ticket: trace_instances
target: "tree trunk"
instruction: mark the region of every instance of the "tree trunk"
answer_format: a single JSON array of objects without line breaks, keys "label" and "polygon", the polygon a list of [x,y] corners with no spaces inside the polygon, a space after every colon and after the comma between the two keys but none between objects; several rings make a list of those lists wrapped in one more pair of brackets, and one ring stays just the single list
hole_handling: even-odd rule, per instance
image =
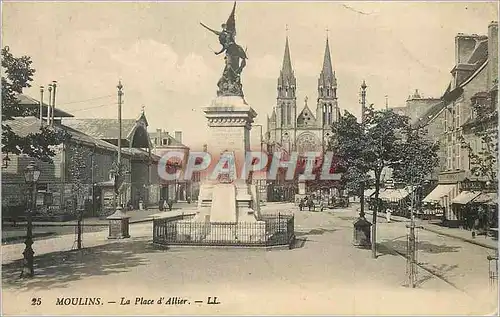
[{"label": "tree trunk", "polygon": [[364,195],[365,187],[365,183],[363,180],[360,185],[361,196],[360,194],[359,198],[360,196],[360,210],[359,217],[364,218],[365,216],[365,202]]},{"label": "tree trunk", "polygon": [[83,210],[79,210],[78,220],[77,225],[77,248],[79,251],[82,247],[82,226]]},{"label": "tree trunk", "polygon": [[375,171],[375,194],[374,192],[375,200],[375,204],[373,212],[372,227],[372,243],[371,247],[372,251],[372,258],[377,258],[376,239],[377,235],[377,217],[379,206],[379,202],[378,200],[379,196],[380,184],[381,170],[379,171]]}]

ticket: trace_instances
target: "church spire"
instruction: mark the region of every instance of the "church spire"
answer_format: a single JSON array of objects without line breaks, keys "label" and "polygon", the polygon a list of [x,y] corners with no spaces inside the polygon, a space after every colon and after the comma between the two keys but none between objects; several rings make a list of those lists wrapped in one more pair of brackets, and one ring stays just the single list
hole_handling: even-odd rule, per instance
[{"label": "church spire", "polygon": [[318,81],[318,99],[317,110],[318,126],[323,127],[329,126],[338,120],[338,113],[339,113],[337,101],[337,83],[335,75],[332,65],[328,34],[327,34],[323,64]]},{"label": "church spire", "polygon": [[[286,35],[285,49],[284,54],[282,68],[280,72],[280,75],[278,79],[278,98],[295,98],[296,83],[296,79],[294,74],[291,61],[289,43],[288,35]],[[287,29],[288,32],[288,26]]]},{"label": "church spire", "polygon": [[288,34],[286,37],[285,50],[284,54],[282,70],[282,74],[286,76],[287,75],[292,75],[293,73],[292,67],[290,54],[289,45]]},{"label": "church spire", "polygon": [[325,49],[323,65],[322,72],[323,77],[330,78],[328,77],[333,77],[333,70],[329,45],[328,34],[326,40],[326,45]]}]

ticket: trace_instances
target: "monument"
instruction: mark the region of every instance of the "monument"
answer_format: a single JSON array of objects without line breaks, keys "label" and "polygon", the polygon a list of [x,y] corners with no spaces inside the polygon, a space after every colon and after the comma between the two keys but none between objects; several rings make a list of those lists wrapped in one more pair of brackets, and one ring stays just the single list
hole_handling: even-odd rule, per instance
[{"label": "monument", "polygon": [[188,235],[191,240],[238,242],[236,241],[265,242],[266,238],[266,222],[258,220],[259,202],[256,188],[252,188],[251,177],[241,177],[239,173],[245,161],[246,152],[250,151],[250,132],[253,121],[257,114],[253,108],[245,102],[241,80],[241,74],[246,64],[247,54],[235,41],[236,30],[235,25],[235,12],[236,4],[235,2],[232,11],[226,23],[222,25],[222,31],[216,31],[201,23],[206,28],[217,35],[222,48],[216,55],[224,53],[225,66],[221,77],[217,84],[217,97],[203,110],[208,121],[209,131],[207,143],[207,149],[214,159],[217,153],[234,161],[236,169],[221,175],[216,179],[211,179],[210,174],[205,174],[202,179],[195,217],[189,221],[193,226],[189,226],[184,222],[178,223],[177,234]]}]

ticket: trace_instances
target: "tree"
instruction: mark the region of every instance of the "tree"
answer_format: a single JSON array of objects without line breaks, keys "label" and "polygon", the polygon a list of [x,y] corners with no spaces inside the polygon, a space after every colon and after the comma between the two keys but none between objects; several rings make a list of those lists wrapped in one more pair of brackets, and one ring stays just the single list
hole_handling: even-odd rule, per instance
[{"label": "tree", "polygon": [[[382,171],[386,168],[396,169],[401,177],[415,174],[408,171],[408,166],[412,166],[416,169],[420,169],[418,174],[427,175],[435,165],[436,147],[430,145],[420,137],[420,132],[409,127],[409,117],[398,114],[391,110],[376,110],[371,106],[366,108],[365,126],[357,122],[356,117],[347,112],[332,126],[333,137],[330,143],[331,149],[341,158],[341,162],[347,170],[347,183],[362,195],[359,184],[368,180],[367,172],[373,172],[375,189],[374,198],[377,203],[381,185]],[[372,256],[376,258],[376,231],[377,215],[379,206],[376,202],[373,213],[372,240]],[[425,160],[421,159],[425,155]]]},{"label": "tree", "polygon": [[356,117],[347,111],[342,115],[338,121],[333,124],[332,131],[334,136],[329,140],[328,149],[334,152],[338,160],[338,169],[343,172],[341,183],[343,187],[354,193],[361,198],[363,194],[361,183],[366,182],[368,170],[364,160],[362,156],[364,140],[362,136],[363,130],[362,124],[358,123]]},{"label": "tree", "polygon": [[20,136],[13,131],[9,124],[9,120],[15,120],[15,118],[37,115],[38,110],[20,106],[17,96],[22,93],[23,89],[31,86],[31,82],[36,70],[31,67],[32,62],[30,57],[26,56],[18,57],[14,57],[7,45],[1,50],[2,58],[2,79],[1,77],[2,90],[2,152],[6,153],[25,154],[29,156],[43,161],[52,162],[52,157],[56,154],[53,146],[61,144],[69,135],[61,129],[51,127],[43,126],[38,133],[31,133],[25,136]]},{"label": "tree", "polygon": [[82,225],[85,197],[87,190],[87,185],[90,183],[88,169],[89,163],[88,161],[92,156],[91,150],[75,141],[71,148],[71,158],[69,166],[70,179],[72,186],[72,197],[71,197],[77,218],[77,248],[81,250],[82,244]]},{"label": "tree", "polygon": [[439,160],[438,156],[439,144],[437,141],[430,140],[426,137],[427,133],[422,127],[409,127],[403,130],[403,141],[401,149],[401,160],[393,165],[393,177],[396,181],[419,186],[429,175],[438,164]]},{"label": "tree", "polygon": [[497,171],[498,141],[498,132],[497,128],[498,120],[498,105],[496,97],[497,90],[493,90],[489,95],[475,96],[472,106],[474,115],[473,119],[463,125],[463,132],[476,139],[480,140],[480,147],[472,147],[470,139],[461,134],[459,138],[462,148],[468,150],[471,168],[471,172],[477,176],[485,178],[492,183],[496,183],[497,179]]}]

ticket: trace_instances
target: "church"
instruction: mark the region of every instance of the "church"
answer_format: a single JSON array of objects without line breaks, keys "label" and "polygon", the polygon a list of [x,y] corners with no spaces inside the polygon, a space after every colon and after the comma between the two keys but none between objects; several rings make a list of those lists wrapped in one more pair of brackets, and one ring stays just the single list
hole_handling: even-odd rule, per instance
[{"label": "church", "polygon": [[[288,36],[287,35],[282,68],[277,83],[277,101],[272,112],[271,117],[267,116],[267,134],[268,142],[289,152],[296,151],[301,155],[306,152],[323,152],[328,144],[328,140],[331,136],[331,124],[337,121],[340,115],[337,98],[337,79],[333,70],[328,39],[327,36],[322,67],[318,77],[316,106],[305,98],[303,106],[297,104],[296,94],[298,86],[292,65]],[[297,106],[302,107],[299,112]]]}]

